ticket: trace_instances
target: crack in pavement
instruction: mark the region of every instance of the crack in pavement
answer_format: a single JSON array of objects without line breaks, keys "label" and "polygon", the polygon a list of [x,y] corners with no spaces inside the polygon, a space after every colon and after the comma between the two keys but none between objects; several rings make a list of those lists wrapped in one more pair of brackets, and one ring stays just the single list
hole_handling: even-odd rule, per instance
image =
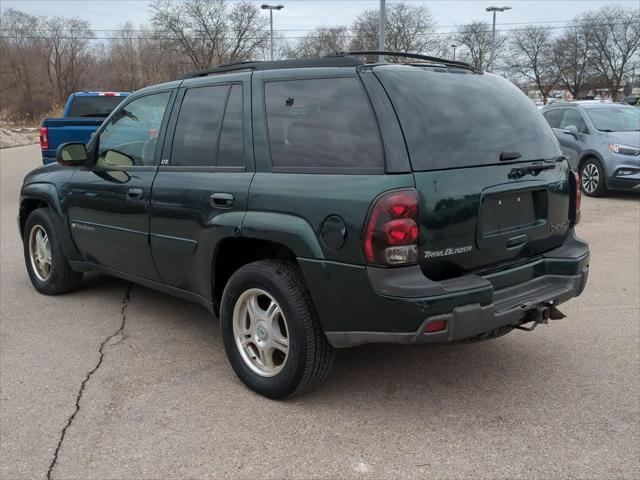
[{"label": "crack in pavement", "polygon": [[122,302],[121,313],[121,323],[118,329],[104,340],[99,347],[99,360],[93,369],[88,372],[85,378],[82,382],[75,401],[75,409],[68,419],[62,431],[54,453],[54,455],[47,472],[47,479],[52,480],[52,473],[57,463],[58,457],[68,429],[73,422],[80,409],[80,401],[85,391],[86,385],[94,373],[98,370],[102,363],[104,358],[104,348],[110,340],[122,333],[125,327],[127,317],[126,313],[129,302],[133,284],[129,284]]}]

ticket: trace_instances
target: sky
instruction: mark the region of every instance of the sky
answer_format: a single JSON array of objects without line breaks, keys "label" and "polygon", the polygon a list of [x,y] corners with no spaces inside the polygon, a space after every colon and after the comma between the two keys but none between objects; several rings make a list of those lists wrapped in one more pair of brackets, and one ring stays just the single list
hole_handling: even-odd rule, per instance
[{"label": "sky", "polygon": [[[560,27],[582,12],[604,6],[617,4],[629,9],[638,7],[640,0],[618,0],[612,1],[590,0],[404,0],[413,5],[423,5],[429,8],[437,24],[437,31],[446,32],[452,30],[455,26],[477,20],[491,21],[491,13],[484,11],[488,5],[511,6],[512,10],[498,14],[497,29],[512,29],[528,23],[542,23]],[[75,16],[89,21],[98,37],[110,35],[99,30],[116,29],[126,21],[131,21],[137,25],[149,24],[149,0],[0,0],[0,13],[10,8],[36,15],[55,16]],[[284,36],[295,38],[303,35],[317,26],[349,25],[359,12],[379,7],[380,1],[374,0],[267,0],[273,3],[280,3],[286,7],[281,11],[274,13],[274,29],[281,31]],[[258,5],[266,2],[256,1]],[[395,3],[390,0],[386,4]]]}]

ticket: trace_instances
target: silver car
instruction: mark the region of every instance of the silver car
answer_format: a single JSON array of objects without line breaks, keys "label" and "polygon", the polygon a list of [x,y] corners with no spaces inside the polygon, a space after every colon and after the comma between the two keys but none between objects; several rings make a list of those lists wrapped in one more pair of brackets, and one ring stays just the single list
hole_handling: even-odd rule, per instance
[{"label": "silver car", "polygon": [[553,129],[558,140],[573,169],[579,172],[581,178],[582,190],[588,196],[602,196],[609,190],[627,190],[632,189],[640,192],[640,108],[616,103],[590,102],[555,103],[542,109],[544,117]]}]

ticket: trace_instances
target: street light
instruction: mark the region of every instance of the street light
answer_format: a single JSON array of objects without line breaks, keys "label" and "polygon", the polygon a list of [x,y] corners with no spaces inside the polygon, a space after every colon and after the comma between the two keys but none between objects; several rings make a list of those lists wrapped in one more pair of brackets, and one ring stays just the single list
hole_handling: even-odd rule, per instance
[{"label": "street light", "polygon": [[274,5],[262,4],[261,9],[270,11],[270,60],[273,61],[274,59],[274,45],[273,24],[273,10],[281,10],[285,7],[282,5]]},{"label": "street light", "polygon": [[491,6],[486,8],[486,11],[493,12],[492,40],[491,41],[491,54],[487,70],[491,71],[495,55],[495,45],[496,23],[496,12],[503,12],[512,8],[507,6],[499,7]]},{"label": "street light", "polygon": [[455,44],[451,44],[451,46],[453,49],[453,59],[455,62],[456,56],[456,51],[457,45]]}]

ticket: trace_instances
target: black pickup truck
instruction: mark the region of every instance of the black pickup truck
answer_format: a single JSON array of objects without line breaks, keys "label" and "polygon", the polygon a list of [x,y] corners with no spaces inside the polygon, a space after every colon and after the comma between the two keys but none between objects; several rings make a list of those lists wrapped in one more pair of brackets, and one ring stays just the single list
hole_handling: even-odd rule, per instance
[{"label": "black pickup truck", "polygon": [[219,67],[133,93],[112,113],[89,143],[62,144],[57,151],[58,166],[36,170],[26,176],[21,195],[19,219],[27,271],[36,290],[56,295],[79,287],[83,271],[104,272],[199,303],[217,314],[228,358],[237,375],[249,387],[271,398],[283,398],[315,387],[327,376],[336,349],[368,343],[421,344],[488,339],[563,317],[557,306],[584,291],[589,267],[589,247],[573,230],[580,217],[580,182],[562,155],[553,131],[527,97],[507,80],[455,61],[419,56],[411,64],[363,64],[356,53],[311,60],[244,63]]}]

